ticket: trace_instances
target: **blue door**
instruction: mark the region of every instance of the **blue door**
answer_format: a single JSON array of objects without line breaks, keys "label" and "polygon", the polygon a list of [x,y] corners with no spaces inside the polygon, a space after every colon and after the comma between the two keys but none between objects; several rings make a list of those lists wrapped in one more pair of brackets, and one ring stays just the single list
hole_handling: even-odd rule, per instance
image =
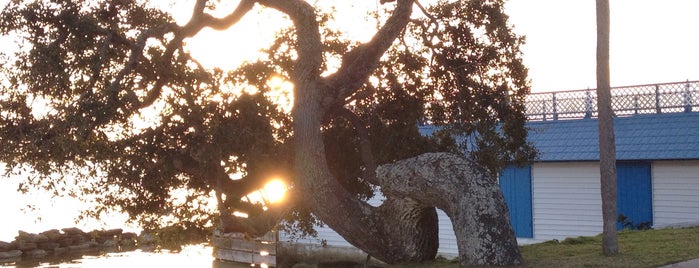
[{"label": "blue door", "polygon": [[[623,162],[617,164],[617,214],[625,216],[628,223],[632,224],[632,226],[626,226],[636,228],[641,224],[652,225],[653,216],[652,211],[652,195],[651,172],[650,163],[638,162]],[[618,222],[616,228],[620,230],[624,228],[622,223]]]},{"label": "blue door", "polygon": [[510,166],[502,171],[500,178],[500,186],[509,209],[511,222],[516,236],[523,238],[533,238],[532,203],[531,166],[522,167]]}]

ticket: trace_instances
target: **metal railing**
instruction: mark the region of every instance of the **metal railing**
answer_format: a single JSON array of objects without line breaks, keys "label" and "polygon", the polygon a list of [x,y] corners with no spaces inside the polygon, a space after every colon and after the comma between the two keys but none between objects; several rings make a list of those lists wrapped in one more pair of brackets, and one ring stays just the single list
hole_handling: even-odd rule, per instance
[{"label": "metal railing", "polygon": [[[611,88],[612,102],[612,108],[616,116],[621,116],[639,114],[652,114],[686,112],[699,111],[699,81],[688,81],[682,82],[618,87]],[[597,96],[595,88],[584,90],[566,91],[530,94],[526,100],[526,115],[529,121],[538,121],[587,118],[597,117]]]}]

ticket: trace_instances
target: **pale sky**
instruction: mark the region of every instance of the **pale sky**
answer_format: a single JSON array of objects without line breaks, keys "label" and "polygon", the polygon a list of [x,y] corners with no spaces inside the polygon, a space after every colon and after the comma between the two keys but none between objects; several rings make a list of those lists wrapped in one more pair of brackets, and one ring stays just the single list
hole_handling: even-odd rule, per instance
[{"label": "pale sky", "polygon": [[[610,70],[612,86],[619,86],[666,82],[674,82],[699,79],[699,35],[696,31],[699,27],[699,0],[610,0],[611,25],[610,36]],[[595,0],[510,0],[506,7],[508,13],[517,33],[527,35],[527,43],[523,48],[525,64],[529,69],[533,92],[596,88],[595,67],[596,33]]]},{"label": "pale sky", "polygon": [[[699,26],[699,0],[610,0],[611,18],[610,66],[612,86],[619,86],[691,80],[699,80],[699,35],[696,30]],[[523,48],[525,64],[529,69],[533,92],[539,92],[595,88],[596,24],[594,0],[509,0],[506,5],[506,11],[517,33],[526,36],[527,42]],[[264,43],[272,38],[269,19],[261,19],[253,14],[248,14],[237,28],[228,33],[208,31],[191,41],[195,55],[216,55],[201,60],[212,65],[224,67],[231,66],[229,58],[238,55],[252,55],[255,50],[254,45]],[[346,8],[365,5],[372,9],[377,8],[375,1],[366,0],[366,2],[352,1],[338,1],[339,17],[352,22],[343,26],[349,31],[360,26],[358,33],[368,38],[372,32],[372,23],[363,23],[364,10]],[[239,42],[241,30],[252,26],[263,27],[243,42]],[[236,51],[235,55],[230,55],[230,44],[246,44]],[[179,16],[182,22],[186,21],[189,11]],[[187,4],[178,4],[186,8]]]},{"label": "pale sky", "polygon": [[[610,61],[612,86],[618,86],[691,80],[699,80],[699,14],[699,0],[611,0],[611,44]],[[596,28],[594,0],[509,0],[506,5],[506,11],[517,33],[526,36],[527,42],[523,48],[525,64],[528,68],[533,92],[583,89],[596,87],[595,72]],[[257,47],[272,40],[273,32],[280,24],[271,11],[262,15],[248,14],[240,23],[225,33],[206,30],[194,39],[188,40],[195,56],[199,56],[205,65],[229,68],[236,66],[236,59],[252,57],[256,53]],[[358,25],[363,26],[356,34],[366,38],[372,34],[374,22],[364,23],[365,10],[360,8],[348,9],[348,7],[367,6],[371,9],[376,9],[378,0],[334,1],[340,11],[338,16],[351,22],[343,27],[350,32]],[[192,0],[169,0],[155,3],[176,3],[169,10],[177,12],[176,17],[183,24],[191,13]],[[0,42],[0,46],[9,46],[8,42]],[[0,0],[3,7],[8,0]],[[225,3],[237,3],[237,1],[221,1]],[[252,33],[245,30],[256,28]]]}]

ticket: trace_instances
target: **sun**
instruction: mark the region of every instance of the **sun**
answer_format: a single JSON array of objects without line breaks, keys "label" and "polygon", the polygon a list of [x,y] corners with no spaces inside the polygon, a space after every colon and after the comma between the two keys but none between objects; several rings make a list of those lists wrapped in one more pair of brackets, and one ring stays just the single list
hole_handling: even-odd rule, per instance
[{"label": "sun", "polygon": [[258,203],[262,204],[266,206],[272,204],[281,202],[284,200],[285,194],[289,187],[287,185],[282,179],[278,178],[274,178],[265,184],[262,188],[251,193],[242,198],[242,200],[252,203]]},{"label": "sun", "polygon": [[280,202],[283,200],[288,187],[284,181],[280,179],[274,179],[266,184],[262,189],[263,195],[267,201],[267,202],[271,203],[275,203]]}]

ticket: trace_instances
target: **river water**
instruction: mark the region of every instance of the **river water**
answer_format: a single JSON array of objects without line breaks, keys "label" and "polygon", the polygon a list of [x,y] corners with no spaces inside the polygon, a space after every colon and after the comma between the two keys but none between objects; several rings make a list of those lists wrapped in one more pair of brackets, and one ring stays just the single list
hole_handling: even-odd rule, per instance
[{"label": "river water", "polygon": [[[101,220],[87,220],[80,222],[74,222],[81,209],[89,208],[83,203],[71,198],[59,198],[36,189],[24,195],[16,191],[21,179],[16,177],[4,178],[0,177],[0,241],[10,242],[14,240],[20,230],[32,233],[38,233],[48,230],[75,227],[85,230],[121,228],[125,231],[140,232],[138,227],[125,224],[127,217],[122,214],[107,215]],[[152,252],[140,250],[124,252],[87,252],[80,255],[66,255],[38,260],[23,260],[11,262],[4,262],[0,259],[0,267],[49,267],[53,268],[76,267],[88,267],[103,268],[118,267],[122,268],[155,267],[213,267],[226,267],[214,262],[212,255],[212,248],[207,245],[193,245],[184,247],[180,252],[161,251],[157,252]]]},{"label": "river water", "polygon": [[61,256],[36,260],[23,260],[12,262],[0,263],[0,267],[18,267],[69,268],[127,268],[150,267],[212,267],[216,268],[233,267],[231,264],[216,262],[212,256],[212,248],[207,245],[191,245],[183,247],[182,251],[176,252],[163,251],[159,252],[149,252],[140,250],[125,252],[103,253],[84,253],[84,255]]}]

